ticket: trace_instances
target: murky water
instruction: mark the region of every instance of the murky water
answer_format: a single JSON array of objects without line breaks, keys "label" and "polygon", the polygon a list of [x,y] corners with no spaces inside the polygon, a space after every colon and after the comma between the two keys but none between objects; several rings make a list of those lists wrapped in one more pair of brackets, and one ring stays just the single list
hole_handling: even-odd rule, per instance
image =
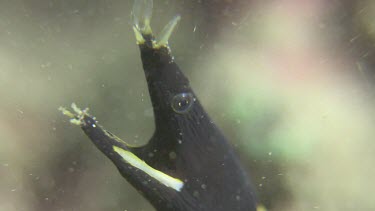
[{"label": "murky water", "polygon": [[[257,190],[260,201],[270,210],[374,210],[375,206],[371,196],[374,184],[370,179],[375,176],[373,135],[374,127],[374,82],[373,61],[374,31],[373,16],[375,7],[373,1],[298,1],[294,0],[274,1],[187,1],[155,0],[152,24],[154,32],[160,32],[165,24],[178,13],[182,18],[169,41],[174,58],[190,81],[195,92],[212,118],[232,143],[249,173]],[[87,107],[107,129],[133,145],[146,144],[155,129],[151,103],[137,45],[132,27],[131,12],[133,2],[116,0],[97,1],[40,1],[0,1],[0,176],[0,210],[145,210],[153,210],[150,204],[121,177],[114,165],[97,150],[79,128],[71,124],[57,109],[75,102],[82,107]],[[185,112],[194,101],[188,93],[177,97],[186,99],[185,104],[174,104],[176,111]]]}]

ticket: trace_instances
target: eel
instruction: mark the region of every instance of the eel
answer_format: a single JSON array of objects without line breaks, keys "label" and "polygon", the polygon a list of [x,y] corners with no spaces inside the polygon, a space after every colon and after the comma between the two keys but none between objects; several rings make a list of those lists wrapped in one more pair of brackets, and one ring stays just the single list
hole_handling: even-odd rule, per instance
[{"label": "eel", "polygon": [[111,160],[125,179],[135,188],[159,211],[248,211],[265,210],[258,202],[249,178],[233,149],[221,131],[214,123],[204,109],[193,91],[187,78],[175,62],[168,44],[168,40],[181,17],[177,15],[167,24],[158,37],[153,34],[150,24],[152,14],[153,0],[135,0],[132,12],[133,16],[133,28],[138,45],[154,113],[155,131],[147,144],[143,146],[131,146],[102,127],[94,117],[88,113],[88,109],[80,109],[73,103],[72,112],[63,107],[59,108],[63,113],[71,118],[70,122],[79,126],[99,150]]}]

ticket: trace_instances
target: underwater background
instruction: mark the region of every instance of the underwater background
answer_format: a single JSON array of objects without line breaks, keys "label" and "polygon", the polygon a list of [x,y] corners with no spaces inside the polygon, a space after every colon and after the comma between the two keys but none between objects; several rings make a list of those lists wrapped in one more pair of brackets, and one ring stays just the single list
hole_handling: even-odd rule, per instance
[{"label": "underwater background", "polygon": [[[325,210],[331,211],[360,210],[375,210],[374,192],[375,164],[375,97],[375,2],[368,0],[351,1],[347,0],[315,1],[297,0],[264,1],[260,0],[155,0],[151,25],[157,33],[177,13],[182,18],[169,43],[176,62],[189,78],[193,88],[208,112],[234,146],[251,177],[261,202],[270,210],[280,211]],[[32,0],[0,0],[0,211],[81,210],[99,211],[104,210],[150,211],[155,209],[122,178],[113,164],[99,152],[79,128],[70,123],[56,108],[76,103],[82,107],[89,107],[92,114],[109,130],[129,143],[141,145],[147,142],[154,130],[153,114],[139,53],[132,29],[131,12],[133,1],[107,0]]]}]

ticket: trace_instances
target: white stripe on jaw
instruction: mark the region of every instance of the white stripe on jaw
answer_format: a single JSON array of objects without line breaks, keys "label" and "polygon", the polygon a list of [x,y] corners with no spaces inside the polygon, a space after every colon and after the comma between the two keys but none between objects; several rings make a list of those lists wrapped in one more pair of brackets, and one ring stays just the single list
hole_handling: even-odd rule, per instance
[{"label": "white stripe on jaw", "polygon": [[124,161],[128,163],[134,167],[139,169],[166,186],[172,188],[177,191],[181,191],[182,188],[184,184],[182,181],[176,178],[170,176],[160,171],[153,168],[147,164],[142,160],[132,153],[121,148],[114,146],[113,145],[113,150],[121,156],[124,160]]}]

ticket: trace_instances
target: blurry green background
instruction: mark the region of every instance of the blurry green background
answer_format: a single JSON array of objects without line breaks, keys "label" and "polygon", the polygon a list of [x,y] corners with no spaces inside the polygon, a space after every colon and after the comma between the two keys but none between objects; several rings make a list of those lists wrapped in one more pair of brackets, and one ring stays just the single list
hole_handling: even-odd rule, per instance
[{"label": "blurry green background", "polygon": [[[189,78],[196,93],[212,117],[232,142],[251,176],[261,201],[270,210],[284,210],[288,211],[315,210],[341,211],[350,210],[375,210],[374,192],[375,188],[375,144],[373,139],[375,131],[374,99],[375,47],[375,2],[342,0],[327,1],[289,0],[272,1],[252,0],[154,0],[153,31],[158,32],[175,14],[180,14],[182,19],[170,40],[171,48],[177,62]],[[154,209],[118,173],[113,164],[100,153],[78,127],[72,125],[57,109],[60,105],[69,106],[72,101],[83,107],[89,107],[102,125],[128,142],[141,145],[147,142],[154,129],[152,111],[138,50],[132,30],[131,13],[132,1],[110,0],[12,0],[0,0],[0,211],[28,210],[107,210],[148,211]]]}]

